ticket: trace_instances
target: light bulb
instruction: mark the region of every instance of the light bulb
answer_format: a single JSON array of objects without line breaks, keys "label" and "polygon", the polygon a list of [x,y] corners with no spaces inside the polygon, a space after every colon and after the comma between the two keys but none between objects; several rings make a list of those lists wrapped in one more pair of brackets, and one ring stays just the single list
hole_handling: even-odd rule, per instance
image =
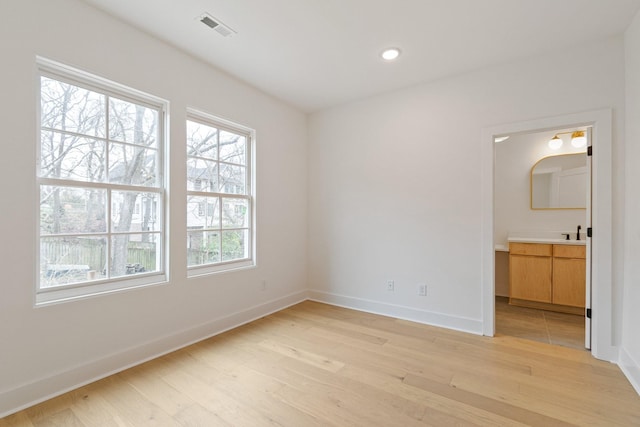
[{"label": "light bulb", "polygon": [[572,133],[571,145],[576,148],[581,148],[586,146],[587,144],[587,140],[584,132],[582,131],[577,131]]},{"label": "light bulb", "polygon": [[551,149],[556,150],[562,147],[563,143],[562,139],[556,135],[550,140],[549,140],[548,144]]}]

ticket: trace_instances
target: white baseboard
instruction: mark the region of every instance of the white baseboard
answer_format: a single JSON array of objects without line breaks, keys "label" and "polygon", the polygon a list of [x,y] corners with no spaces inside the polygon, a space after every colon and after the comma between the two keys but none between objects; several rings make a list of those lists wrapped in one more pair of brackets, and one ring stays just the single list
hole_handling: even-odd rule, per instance
[{"label": "white baseboard", "polygon": [[416,322],[449,329],[457,330],[478,335],[482,335],[483,331],[483,325],[481,320],[459,317],[403,306],[353,297],[318,291],[309,291],[309,299],[315,301],[357,310]]},{"label": "white baseboard", "polygon": [[634,359],[624,347],[620,348],[618,364],[621,369],[631,384],[640,396],[640,363]]},{"label": "white baseboard", "polygon": [[219,334],[290,306],[306,300],[308,292],[304,290],[254,306],[244,310],[150,341],[142,343],[134,347],[120,351],[66,370],[54,373],[46,377],[6,390],[0,390],[0,418],[1,418],[72,390],[187,346]]}]

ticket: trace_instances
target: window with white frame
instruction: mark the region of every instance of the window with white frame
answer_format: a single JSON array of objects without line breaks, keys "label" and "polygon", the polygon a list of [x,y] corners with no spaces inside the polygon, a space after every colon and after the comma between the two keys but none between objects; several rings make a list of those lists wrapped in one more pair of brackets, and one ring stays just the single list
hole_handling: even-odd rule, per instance
[{"label": "window with white frame", "polygon": [[253,215],[254,203],[251,181],[252,173],[251,150],[252,132],[246,128],[196,112],[190,112],[187,123],[187,261],[190,275],[219,271],[253,265]]},{"label": "window with white frame", "polygon": [[97,77],[44,60],[39,60],[39,155],[37,179],[39,187],[39,266],[37,302],[56,301],[166,280],[164,261],[165,224],[163,219],[165,190],[163,169],[164,147],[164,113],[166,105],[163,101]]}]

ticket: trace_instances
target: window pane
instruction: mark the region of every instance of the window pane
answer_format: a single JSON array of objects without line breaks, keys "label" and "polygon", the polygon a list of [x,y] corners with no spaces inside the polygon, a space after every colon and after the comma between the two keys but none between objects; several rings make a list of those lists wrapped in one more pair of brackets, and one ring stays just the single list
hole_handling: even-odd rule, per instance
[{"label": "window pane", "polygon": [[222,231],[222,261],[231,261],[231,260],[248,258],[248,230],[235,230],[233,231]]},{"label": "window pane", "polygon": [[195,122],[187,121],[187,156],[195,156],[204,157],[212,159],[217,159],[218,130],[214,127],[208,126]]},{"label": "window pane", "polygon": [[220,261],[220,232],[196,231],[190,231],[188,234],[187,246],[188,266],[201,265],[206,264],[215,263]]},{"label": "window pane", "polygon": [[220,161],[245,165],[246,139],[247,137],[224,131],[220,131]]},{"label": "window pane", "polygon": [[248,227],[248,201],[244,199],[223,198],[222,213],[222,224],[223,228],[243,228]]},{"label": "window pane", "polygon": [[100,279],[104,278],[106,259],[106,238],[100,237],[56,238],[52,237],[42,238],[40,244],[40,258],[41,262],[40,275],[40,284],[42,288]]},{"label": "window pane", "polygon": [[105,137],[105,96],[101,94],[66,83],[58,81],[42,76],[41,81],[41,126],[49,128],[92,136]]},{"label": "window pane", "polygon": [[114,98],[110,98],[109,123],[109,135],[111,139],[149,147],[156,147],[158,136],[158,114],[157,110]]},{"label": "window pane", "polygon": [[68,179],[89,182],[103,182],[105,178],[105,145],[104,141],[42,130],[41,134],[40,167],[40,177]]},{"label": "window pane", "polygon": [[134,192],[124,191],[113,191],[111,202],[112,231],[117,232],[160,231],[160,212],[161,207],[159,194],[155,193]]},{"label": "window pane", "polygon": [[212,197],[188,196],[187,203],[187,226],[189,229],[220,228],[219,198]]},{"label": "window pane", "polygon": [[193,158],[187,158],[187,190],[191,191],[195,191],[218,192],[218,166],[217,162]]},{"label": "window pane", "polygon": [[118,277],[157,271],[159,255],[158,249],[160,240],[159,233],[152,233],[148,234],[132,234],[116,235],[112,237],[111,260],[111,277]]},{"label": "window pane", "polygon": [[51,186],[41,185],[40,190],[40,226],[41,234],[60,234],[93,233],[106,232],[106,190]]},{"label": "window pane", "polygon": [[114,143],[111,146],[109,152],[109,182],[128,185],[136,185],[156,187],[159,186],[157,169],[159,162],[157,150],[147,149],[140,147]]},{"label": "window pane", "polygon": [[246,190],[245,186],[246,176],[245,177],[246,168],[242,166],[236,166],[224,164],[220,164],[220,192],[232,194],[245,194]]}]

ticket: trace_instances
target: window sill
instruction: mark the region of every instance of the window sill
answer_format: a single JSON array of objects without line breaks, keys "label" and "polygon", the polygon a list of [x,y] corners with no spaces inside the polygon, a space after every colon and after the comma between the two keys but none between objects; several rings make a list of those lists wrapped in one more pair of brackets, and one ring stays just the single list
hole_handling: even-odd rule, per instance
[{"label": "window sill", "polygon": [[130,278],[114,279],[102,282],[92,283],[85,283],[62,287],[56,287],[41,289],[36,293],[35,306],[38,307],[61,303],[103,295],[111,293],[120,292],[150,286],[162,285],[167,283],[167,278],[166,274],[153,273]]},{"label": "window sill", "polygon": [[189,267],[187,273],[187,278],[194,278],[214,274],[224,273],[253,268],[256,266],[255,262],[249,258],[248,260],[236,261],[212,265],[197,266]]}]

